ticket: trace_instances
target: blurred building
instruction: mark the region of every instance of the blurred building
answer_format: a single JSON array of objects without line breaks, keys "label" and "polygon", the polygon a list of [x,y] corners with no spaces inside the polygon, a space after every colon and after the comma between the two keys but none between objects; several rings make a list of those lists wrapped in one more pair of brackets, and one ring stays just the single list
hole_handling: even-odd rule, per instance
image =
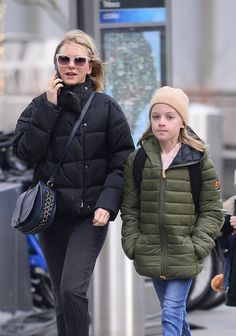
[{"label": "blurred building", "polygon": [[[192,0],[173,0],[168,3],[170,3],[169,41],[170,39],[169,66],[169,80],[173,85],[185,88],[190,95],[192,102],[197,102],[212,106],[220,110],[223,114],[221,129],[215,132],[215,137],[222,140],[223,145],[222,158],[222,173],[221,175],[224,199],[235,193],[234,182],[234,172],[236,168],[236,138],[235,134],[236,114],[236,64],[235,60],[236,50],[236,37],[235,33],[236,23],[234,19],[234,13],[236,9],[236,3],[232,0],[226,2],[222,0],[200,0],[196,1]],[[210,147],[214,147],[213,143]],[[222,155],[218,152],[218,156]]]}]

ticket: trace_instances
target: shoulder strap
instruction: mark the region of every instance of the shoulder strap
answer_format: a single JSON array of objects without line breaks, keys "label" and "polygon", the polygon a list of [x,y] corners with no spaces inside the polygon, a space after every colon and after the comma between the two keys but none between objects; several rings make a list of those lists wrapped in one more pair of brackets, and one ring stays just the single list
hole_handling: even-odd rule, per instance
[{"label": "shoulder strap", "polygon": [[82,110],[80,116],[76,122],[72,130],[68,140],[65,147],[62,155],[60,160],[57,165],[52,175],[47,183],[48,185],[53,186],[55,176],[61,164],[64,159],[72,140],[74,136],[84,117],[94,96],[96,92],[92,92],[90,96]]},{"label": "shoulder strap", "polygon": [[142,146],[138,149],[138,150],[135,156],[133,164],[133,175],[135,184],[138,191],[140,194],[141,188],[142,174],[145,163],[147,156]]},{"label": "shoulder strap", "polygon": [[199,210],[199,202],[200,192],[202,187],[201,168],[201,163],[200,161],[195,164],[190,165],[188,166],[190,178],[191,190],[193,199],[195,206],[195,211],[198,212]]},{"label": "shoulder strap", "polygon": [[[199,202],[200,192],[202,187],[201,170],[201,162],[196,162],[198,163],[194,164],[188,166],[190,178],[191,190],[192,195],[195,206],[195,211],[198,212],[199,210]],[[145,163],[147,156],[142,146],[138,149],[138,150],[135,156],[133,164],[133,176],[136,187],[139,193],[141,192],[141,188],[142,174]]]}]

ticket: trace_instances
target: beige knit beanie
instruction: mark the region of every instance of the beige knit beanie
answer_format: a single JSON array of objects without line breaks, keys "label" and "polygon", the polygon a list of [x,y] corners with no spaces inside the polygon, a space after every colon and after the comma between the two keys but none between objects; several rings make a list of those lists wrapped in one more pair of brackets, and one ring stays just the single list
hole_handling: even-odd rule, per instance
[{"label": "beige knit beanie", "polygon": [[150,105],[150,111],[155,104],[160,103],[164,103],[169,105],[175,109],[181,116],[185,124],[187,125],[188,118],[189,100],[188,96],[180,89],[178,88],[173,88],[168,86],[164,86],[156,90],[151,100]]}]

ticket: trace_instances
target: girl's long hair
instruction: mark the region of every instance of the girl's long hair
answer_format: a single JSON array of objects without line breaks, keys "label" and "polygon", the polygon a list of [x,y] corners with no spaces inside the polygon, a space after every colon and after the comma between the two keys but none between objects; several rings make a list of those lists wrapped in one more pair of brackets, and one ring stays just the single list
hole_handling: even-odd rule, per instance
[{"label": "girl's long hair", "polygon": [[94,90],[98,92],[103,92],[104,90],[104,64],[100,58],[99,55],[94,39],[91,36],[80,30],[73,30],[66,33],[63,40],[57,45],[54,55],[54,64],[56,64],[56,54],[58,54],[62,46],[67,43],[74,42],[78,44],[87,48],[92,68],[91,74],[88,74],[87,77],[91,79]]}]

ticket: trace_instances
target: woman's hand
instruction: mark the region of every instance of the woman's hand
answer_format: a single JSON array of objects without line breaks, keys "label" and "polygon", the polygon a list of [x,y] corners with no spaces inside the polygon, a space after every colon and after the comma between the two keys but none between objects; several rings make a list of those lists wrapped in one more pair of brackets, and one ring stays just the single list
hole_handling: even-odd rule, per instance
[{"label": "woman's hand", "polygon": [[107,210],[100,208],[96,209],[96,210],[94,214],[93,225],[96,226],[103,226],[107,224],[109,220],[110,216],[110,214]]},{"label": "woman's hand", "polygon": [[230,223],[233,228],[236,229],[236,216],[231,216],[230,219]]},{"label": "woman's hand", "polygon": [[55,72],[52,77],[51,77],[46,91],[47,99],[48,101],[57,105],[58,99],[58,90],[63,86],[62,81],[63,83],[62,79],[58,78],[57,76],[57,72]]}]

